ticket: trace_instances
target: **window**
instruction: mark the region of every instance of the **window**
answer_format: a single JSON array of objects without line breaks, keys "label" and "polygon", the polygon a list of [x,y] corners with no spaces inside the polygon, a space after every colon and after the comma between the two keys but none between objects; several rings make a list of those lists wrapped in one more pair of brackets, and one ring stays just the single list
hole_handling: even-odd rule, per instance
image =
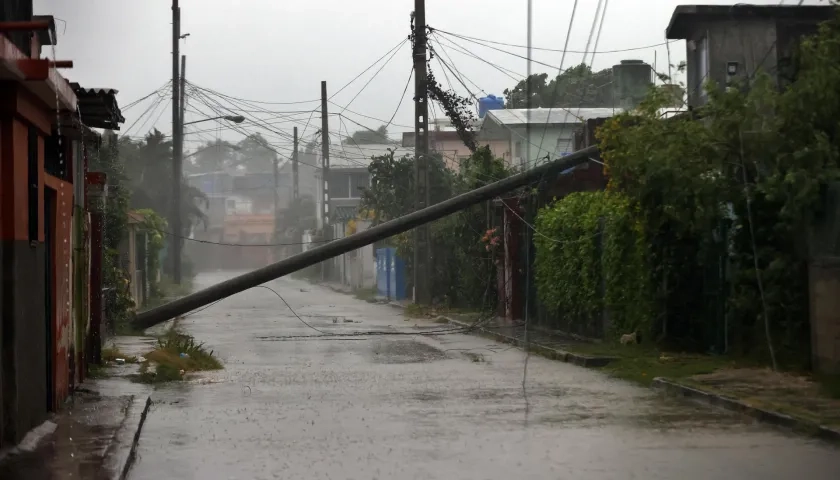
[{"label": "window", "polygon": [[370,187],[370,179],[368,173],[355,173],[350,175],[350,191],[349,193],[351,198],[360,198],[362,194],[363,189]]},{"label": "window", "polygon": [[701,100],[705,101],[707,97],[705,89],[705,84],[709,78],[709,47],[708,36],[705,36],[696,43],[695,59],[696,57],[696,72],[695,76],[696,80],[696,85],[698,96]]},{"label": "window", "polygon": [[38,180],[39,166],[38,162],[39,156],[39,139],[37,130],[31,126],[28,131],[28,219],[28,237],[30,242],[38,242],[39,206],[39,184]]},{"label": "window", "polygon": [[350,193],[350,179],[348,174],[343,172],[329,171],[328,187],[330,198],[342,199],[347,198],[351,198]]}]

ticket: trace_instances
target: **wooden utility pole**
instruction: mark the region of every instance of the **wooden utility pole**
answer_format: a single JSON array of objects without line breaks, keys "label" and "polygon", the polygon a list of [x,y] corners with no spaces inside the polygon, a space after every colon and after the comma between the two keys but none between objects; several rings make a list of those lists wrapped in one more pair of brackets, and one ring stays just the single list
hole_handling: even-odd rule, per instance
[{"label": "wooden utility pole", "polygon": [[173,147],[172,212],[172,231],[170,249],[171,269],[175,284],[181,284],[181,240],[182,230],[181,207],[181,180],[182,174],[181,153],[182,143],[181,136],[183,127],[180,112],[181,98],[180,94],[179,69],[180,13],[179,0],[172,0],[172,16],[173,20],[172,41],[172,103]]},{"label": "wooden utility pole", "polygon": [[[323,204],[322,215],[324,240],[328,241],[332,239],[332,227],[330,221],[330,203],[329,184],[328,180],[330,171],[329,148],[328,104],[327,89],[327,81],[321,81],[321,107],[322,125],[321,129],[322,151],[322,168]],[[329,281],[331,272],[331,265],[332,259],[324,263],[322,273],[324,279]]]},{"label": "wooden utility pole", "polygon": [[[427,54],[426,22],[425,17],[425,0],[415,0],[414,23],[414,44],[413,53],[415,80],[415,211],[419,211],[429,206],[428,169],[428,155],[429,151],[428,132]],[[429,265],[430,257],[428,225],[424,224],[414,229],[414,252],[413,263],[414,303],[423,304],[431,304],[431,299],[429,284]]]},{"label": "wooden utility pole", "polygon": [[292,162],[293,184],[293,200],[296,201],[299,199],[299,156],[298,152],[299,146],[298,131],[298,127],[294,127],[293,132],[293,151]]}]

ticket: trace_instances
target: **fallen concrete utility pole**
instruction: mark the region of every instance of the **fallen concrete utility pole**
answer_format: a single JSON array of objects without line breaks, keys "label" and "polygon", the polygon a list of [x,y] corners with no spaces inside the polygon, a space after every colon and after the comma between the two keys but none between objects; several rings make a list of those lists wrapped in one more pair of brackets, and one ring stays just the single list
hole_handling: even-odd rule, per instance
[{"label": "fallen concrete utility pole", "polygon": [[445,201],[387,222],[359,233],[334,241],[240,276],[225,281],[137,315],[132,323],[139,328],[147,328],[238,293],[326,260],[406,231],[493,198],[549,176],[587,162],[590,156],[598,156],[597,146],[586,148],[545,164],[466,193]]}]

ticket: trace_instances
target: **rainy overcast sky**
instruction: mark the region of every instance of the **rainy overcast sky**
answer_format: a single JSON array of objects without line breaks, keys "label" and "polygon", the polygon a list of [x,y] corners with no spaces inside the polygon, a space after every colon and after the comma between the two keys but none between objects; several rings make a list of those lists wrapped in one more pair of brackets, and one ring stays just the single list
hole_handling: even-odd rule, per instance
[{"label": "rainy overcast sky", "polygon": [[[186,79],[196,85],[232,97],[265,102],[296,102],[320,99],[320,80],[327,80],[330,95],[407,37],[414,0],[181,0],[182,34],[190,34],[181,44],[181,53],[187,55]],[[35,0],[35,13],[53,14],[57,19],[58,40],[57,58],[75,61],[75,67],[63,74],[85,86],[118,88],[121,107],[162,87],[172,77],[170,0]],[[594,56],[594,70],[603,69],[625,59],[642,59],[667,74],[668,53],[664,44],[664,33],[675,6],[695,2],[676,0],[611,0],[608,5],[598,48],[599,52],[657,45],[661,46],[618,53],[599,53]],[[413,64],[407,42],[363,91],[359,92],[384,61],[331,99],[342,107],[352,100],[342,123],[332,115],[330,130],[346,135],[363,127],[376,128],[395,115],[390,133],[412,130],[412,85],[397,110]],[[461,35],[518,45],[526,44],[527,1],[521,0],[427,0],[427,23],[434,28]],[[457,51],[452,41],[486,61],[510,70],[510,76],[526,75],[527,60],[440,33],[442,49],[476,95],[499,94],[517,82],[487,63]],[[251,113],[271,122],[273,133],[246,121],[235,132],[219,121],[188,127],[186,149],[192,149],[209,140],[220,138],[235,142],[245,133],[260,132],[273,144],[287,146],[290,141],[278,135],[306,125],[310,110],[319,108],[318,101],[298,104],[254,104],[240,109],[269,110],[276,113]],[[562,50],[575,0],[534,0],[533,46]],[[140,137],[154,126],[166,133],[172,132],[168,98],[155,95],[124,112],[126,121],[121,133]],[[594,0],[578,0],[568,50],[585,50],[598,2]],[[534,51],[533,59],[555,67],[533,64],[533,72],[556,75],[563,56],[561,52]],[[189,97],[188,122],[213,114],[200,98]],[[670,44],[671,64],[685,60],[685,42]],[[315,112],[304,136],[310,137],[320,125],[320,113]],[[584,61],[582,53],[567,53],[564,68]],[[435,60],[431,68],[445,86],[444,68]],[[525,48],[496,46],[525,57]],[[467,91],[447,72],[461,95]],[[779,0],[756,0],[755,4],[779,4]],[[705,0],[704,4],[732,4],[737,2]],[[331,114],[342,109],[330,104]],[[278,115],[289,115],[282,124]]]}]

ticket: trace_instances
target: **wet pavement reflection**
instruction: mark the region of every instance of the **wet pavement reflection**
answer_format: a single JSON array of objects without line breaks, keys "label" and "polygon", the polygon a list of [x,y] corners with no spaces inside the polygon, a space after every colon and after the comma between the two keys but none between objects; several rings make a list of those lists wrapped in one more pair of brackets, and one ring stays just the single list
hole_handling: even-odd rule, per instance
[{"label": "wet pavement reflection", "polygon": [[[182,321],[183,328],[216,351],[226,369],[193,377],[187,382],[160,386],[153,395],[154,403],[143,430],[130,479],[471,479],[791,479],[807,474],[810,480],[840,478],[840,452],[836,447],[773,429],[745,418],[697,404],[662,398],[658,394],[590,370],[531,356],[524,396],[522,387],[524,352],[464,334],[302,338],[314,335],[367,331],[420,332],[433,326],[406,319],[392,306],[372,304],[299,281],[283,279],[270,283],[312,328],[303,324],[272,292],[260,288],[239,294]],[[229,278],[230,274],[207,274],[197,277],[198,288]]]}]

